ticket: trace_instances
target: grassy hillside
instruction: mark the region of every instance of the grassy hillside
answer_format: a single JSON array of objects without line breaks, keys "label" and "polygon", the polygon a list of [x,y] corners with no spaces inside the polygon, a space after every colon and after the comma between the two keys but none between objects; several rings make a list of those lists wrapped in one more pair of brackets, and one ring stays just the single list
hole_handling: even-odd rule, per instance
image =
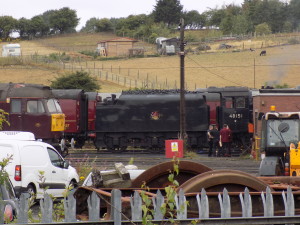
[{"label": "grassy hillside", "polygon": [[[186,49],[190,51],[185,58],[185,75],[187,87],[191,90],[211,86],[240,86],[259,87],[266,84],[285,83],[292,87],[300,84],[300,78],[298,77],[300,54],[299,55],[300,45],[281,45],[293,37],[288,35],[280,38],[271,37],[252,40],[234,41],[224,41],[210,44],[211,50],[195,54],[194,50],[200,45],[188,43]],[[167,88],[179,88],[180,63],[178,56],[163,56],[161,57],[127,59],[103,61],[88,59],[89,61],[80,64],[93,68],[98,68],[105,71],[111,72],[130,79],[143,81],[147,80],[157,84],[158,87]],[[78,51],[85,50],[94,50],[98,41],[116,38],[111,34],[73,34],[64,36],[54,37],[37,40],[21,42],[23,55],[48,55],[51,53],[60,53],[64,52],[69,55],[80,55]],[[49,84],[56,77],[67,72],[57,68],[45,65],[32,64],[28,67],[20,66],[10,66],[0,67],[1,82],[24,82]],[[128,88],[114,83],[101,80],[102,92],[113,92]],[[155,46],[140,41],[139,45],[144,46],[149,53],[155,50]],[[225,43],[233,47],[229,49],[218,49],[221,43]],[[267,56],[259,56],[261,49],[267,49]],[[249,51],[250,48],[255,49],[255,51]]]}]

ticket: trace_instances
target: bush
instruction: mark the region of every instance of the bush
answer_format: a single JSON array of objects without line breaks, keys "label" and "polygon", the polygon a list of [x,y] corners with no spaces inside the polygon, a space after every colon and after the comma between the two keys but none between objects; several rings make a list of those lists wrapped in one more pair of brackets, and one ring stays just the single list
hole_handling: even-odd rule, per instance
[{"label": "bush", "polygon": [[202,51],[211,50],[211,47],[208,45],[202,44],[195,49],[198,51]]},{"label": "bush", "polygon": [[98,53],[94,51],[90,51],[84,50],[86,51],[81,51],[80,53],[85,55],[93,57],[95,59],[96,57],[97,59]]},{"label": "bush", "polygon": [[296,38],[292,38],[288,40],[288,43],[292,45],[299,44],[300,43],[299,40],[295,39]]},{"label": "bush", "polygon": [[270,26],[266,23],[264,23],[257,25],[256,27],[255,25],[255,30],[256,34],[261,35],[266,35],[271,34],[271,30]]},{"label": "bush", "polygon": [[49,60],[52,61],[64,61],[62,62],[68,61],[70,60],[70,56],[66,55],[66,54],[64,51],[62,54],[58,53],[51,53],[48,57]]},{"label": "bush", "polygon": [[76,71],[75,73],[67,74],[57,78],[53,81],[51,81],[51,88],[56,89],[82,89],[86,91],[96,91],[100,89],[100,86],[97,81],[96,78],[90,76],[89,73],[82,71]]}]

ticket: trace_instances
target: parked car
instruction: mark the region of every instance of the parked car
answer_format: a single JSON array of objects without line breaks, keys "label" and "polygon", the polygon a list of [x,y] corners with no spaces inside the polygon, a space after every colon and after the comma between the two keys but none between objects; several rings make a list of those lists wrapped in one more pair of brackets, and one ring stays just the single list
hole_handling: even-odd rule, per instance
[{"label": "parked car", "polygon": [[34,196],[38,199],[42,198],[45,191],[55,197],[63,197],[64,190],[70,185],[76,186],[79,181],[79,177],[76,171],[76,169],[70,166],[68,161],[64,159],[54,147],[46,143],[40,141],[36,141],[34,134],[29,132],[9,131],[2,131],[0,134],[0,161],[6,158],[11,157],[10,161],[6,167],[6,170],[12,183],[17,196],[18,198],[22,192],[28,192],[35,195]]},{"label": "parked car", "polygon": [[3,200],[5,204],[4,211],[4,221],[8,222],[12,221],[16,218],[17,214],[16,197],[14,190],[14,189],[9,178],[6,178],[3,183],[3,184],[0,185],[0,200]]}]

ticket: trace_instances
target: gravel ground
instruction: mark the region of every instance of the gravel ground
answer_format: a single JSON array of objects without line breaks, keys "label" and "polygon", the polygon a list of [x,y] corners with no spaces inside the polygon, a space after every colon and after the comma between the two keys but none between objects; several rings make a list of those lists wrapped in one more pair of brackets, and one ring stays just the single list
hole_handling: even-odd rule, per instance
[{"label": "gravel ground", "polygon": [[[137,153],[121,153],[117,154],[103,153],[98,153],[93,150],[87,151],[79,150],[71,151],[67,157],[70,161],[73,166],[76,167],[82,165],[87,165],[95,167],[101,169],[101,170],[112,169],[114,168],[114,163],[121,162],[125,165],[133,161],[133,164],[137,166],[140,169],[147,169],[158,164],[163,162],[173,160],[169,158],[166,158],[164,154]],[[220,169],[227,169],[238,170],[249,173],[256,176],[258,172],[260,161],[255,160],[247,158],[235,157],[207,157],[207,155],[201,154],[194,154],[190,157],[183,158],[179,160],[190,160],[202,164],[215,170]]]}]

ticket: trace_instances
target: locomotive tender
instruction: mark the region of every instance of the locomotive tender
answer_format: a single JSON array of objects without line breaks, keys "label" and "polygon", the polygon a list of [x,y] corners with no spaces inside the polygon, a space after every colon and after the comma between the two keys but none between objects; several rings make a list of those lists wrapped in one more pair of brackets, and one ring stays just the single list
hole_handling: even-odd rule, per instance
[{"label": "locomotive tender", "polygon": [[[117,99],[114,98],[110,101],[104,102],[97,106],[96,123],[96,136],[95,145],[97,149],[105,148],[114,151],[123,151],[129,146],[143,148],[154,151],[160,151],[164,149],[165,139],[178,139],[179,127],[179,115],[180,97],[179,92],[165,91],[146,90],[137,92],[133,91],[123,92],[121,96]],[[209,108],[205,102],[205,96],[200,93],[194,93],[188,92],[185,94],[186,104],[186,121],[187,143],[191,148],[197,148],[206,142],[206,133],[209,121]]]}]

